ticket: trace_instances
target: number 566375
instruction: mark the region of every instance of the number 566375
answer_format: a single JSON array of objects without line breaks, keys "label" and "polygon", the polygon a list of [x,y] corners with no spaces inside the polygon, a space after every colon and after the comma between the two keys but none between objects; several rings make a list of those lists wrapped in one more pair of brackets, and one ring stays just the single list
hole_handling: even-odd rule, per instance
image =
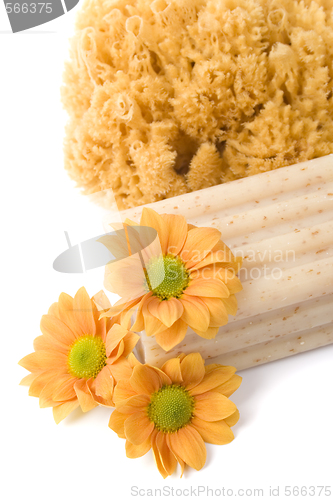
[{"label": "number 566375", "polygon": [[16,3],[6,3],[5,5],[7,13],[9,14],[14,13],[24,13],[22,14],[29,13],[33,14],[36,13],[41,13],[43,12],[48,13],[52,13],[52,3],[22,3],[24,4]]}]

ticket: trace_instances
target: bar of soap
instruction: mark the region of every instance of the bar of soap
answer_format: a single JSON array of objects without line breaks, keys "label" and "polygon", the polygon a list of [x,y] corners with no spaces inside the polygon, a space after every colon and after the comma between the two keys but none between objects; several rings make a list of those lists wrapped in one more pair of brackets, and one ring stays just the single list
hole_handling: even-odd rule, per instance
[{"label": "bar of soap", "polygon": [[[181,353],[199,352],[210,361],[234,366],[239,370],[333,343],[333,154],[321,158],[272,171],[147,205],[160,213],[171,213],[184,215],[189,223],[199,226],[208,226],[217,228],[221,231],[223,240],[232,250],[234,254],[243,256],[244,260],[239,276],[243,285],[243,290],[237,294],[239,308],[235,317],[229,316],[229,323],[221,328],[214,340],[203,339],[189,329],[183,342],[167,353],[156,343],[153,337],[148,337],[142,332],[138,352],[144,362],[160,366],[168,359]],[[138,221],[143,207],[122,211],[122,217]]]}]

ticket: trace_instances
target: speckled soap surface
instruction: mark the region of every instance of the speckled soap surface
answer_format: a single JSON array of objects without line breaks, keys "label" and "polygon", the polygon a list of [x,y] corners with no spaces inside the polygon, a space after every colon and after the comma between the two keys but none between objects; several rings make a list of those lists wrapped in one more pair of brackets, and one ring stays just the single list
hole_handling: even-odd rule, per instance
[{"label": "speckled soap surface", "polygon": [[[244,290],[237,294],[239,309],[235,317],[229,316],[229,324],[220,328],[215,340],[202,339],[189,329],[183,342],[170,351],[166,353],[157,345],[153,337],[148,338],[143,331],[141,337],[140,353],[146,362],[160,365],[166,360],[182,352],[200,352],[202,356],[224,364],[231,364],[240,369],[246,368],[318,347],[333,343],[333,154],[325,157],[221,185],[148,205],[159,213],[171,213],[184,215],[189,223],[199,226],[217,227],[221,232],[223,239],[236,255],[241,255],[244,261],[240,276]],[[122,217],[138,221],[143,207],[122,212]]]}]

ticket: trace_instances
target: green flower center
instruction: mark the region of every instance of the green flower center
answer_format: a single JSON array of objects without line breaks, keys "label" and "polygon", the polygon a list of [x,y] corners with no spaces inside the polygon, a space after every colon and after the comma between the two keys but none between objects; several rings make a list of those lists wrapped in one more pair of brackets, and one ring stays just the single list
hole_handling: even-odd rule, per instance
[{"label": "green flower center", "polygon": [[70,374],[78,378],[85,378],[83,379],[95,378],[105,365],[107,359],[105,345],[100,337],[94,337],[90,335],[79,337],[72,346],[68,355],[68,370]]},{"label": "green flower center", "polygon": [[149,405],[147,411],[148,416],[158,430],[167,433],[172,433],[187,425],[191,420],[193,416],[194,404],[194,399],[186,389],[179,385],[171,385],[169,386],[164,386],[158,391],[153,394]]},{"label": "green flower center", "polygon": [[149,290],[153,292],[153,294],[162,300],[166,300],[173,297],[180,298],[180,297],[189,284],[190,276],[183,262],[179,257],[171,255],[167,255],[162,257],[153,257],[148,263],[145,272],[146,279]]}]

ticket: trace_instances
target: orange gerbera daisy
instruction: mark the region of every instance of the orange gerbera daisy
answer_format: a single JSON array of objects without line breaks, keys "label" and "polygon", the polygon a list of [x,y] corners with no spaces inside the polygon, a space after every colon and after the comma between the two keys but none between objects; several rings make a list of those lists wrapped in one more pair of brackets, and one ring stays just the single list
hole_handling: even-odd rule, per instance
[{"label": "orange gerbera daisy", "polygon": [[[214,338],[219,328],[228,322],[228,314],[236,315],[237,303],[235,293],[243,288],[236,274],[240,268],[241,258],[235,258],[231,251],[221,240],[221,232],[214,228],[198,228],[188,224],[183,216],[175,215],[160,215],[150,208],[143,208],[140,226],[154,228],[157,232],[160,243],[160,250],[158,254],[147,248],[142,248],[142,253],[107,265],[105,275],[105,288],[121,296],[121,300],[106,314],[111,315],[118,314],[125,315],[137,307],[137,317],[132,329],[137,332],[145,329],[148,336],[155,335],[156,341],[167,352],[184,339],[188,325],[201,337],[209,339]],[[128,225],[135,224],[130,221],[125,221]]]},{"label": "orange gerbera daisy", "polygon": [[148,365],[142,365],[136,361],[130,379],[119,381],[115,389],[114,398],[116,408],[111,415],[109,426],[122,438],[126,438],[126,453],[129,458],[141,457],[152,448],[158,470],[164,478],[172,474],[179,462],[183,474],[185,463],[199,471],[204,466],[206,458],[206,448],[204,442],[216,444],[226,444],[232,441],[234,437],[230,427],[238,422],[239,414],[235,404],[227,398],[240,386],[241,378],[235,374],[236,368],[214,364],[206,367],[200,354],[196,353],[168,360],[161,369]]},{"label": "orange gerbera daisy", "polygon": [[33,340],[35,351],[22,359],[19,364],[31,372],[20,384],[30,386],[29,395],[39,397],[40,407],[53,407],[54,418],[57,424],[79,405],[84,412],[91,410],[99,404],[107,406],[114,406],[112,398],[115,385],[118,379],[129,377],[132,371],[130,364],[126,358],[136,345],[139,337],[122,326],[107,318],[99,319],[100,312],[92,298],[91,300],[83,286],[76,294],[74,298],[64,293],[60,295],[58,302],[53,304],[49,310],[48,314],[42,317],[41,326],[42,335]]}]

